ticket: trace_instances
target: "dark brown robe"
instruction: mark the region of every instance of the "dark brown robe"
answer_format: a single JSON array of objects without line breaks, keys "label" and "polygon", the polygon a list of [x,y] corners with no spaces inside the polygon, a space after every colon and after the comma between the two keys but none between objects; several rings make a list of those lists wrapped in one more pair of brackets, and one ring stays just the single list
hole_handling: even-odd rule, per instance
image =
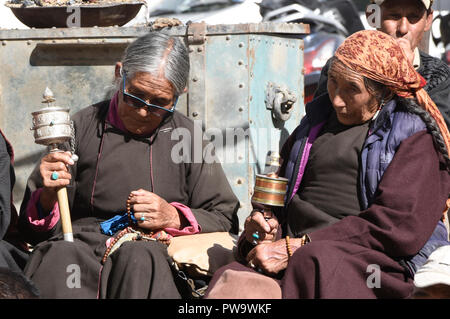
[{"label": "dark brown robe", "polygon": [[17,231],[17,225],[18,215],[13,203],[12,192],[15,182],[15,174],[13,165],[14,159],[14,152],[12,146],[0,130],[0,267],[9,269],[20,274],[28,259],[28,255]]},{"label": "dark brown robe", "polygon": [[[44,297],[80,298],[111,297],[128,298],[179,298],[167,259],[167,253],[163,244],[150,242],[142,243],[127,243],[111,256],[102,269],[100,261],[106,249],[105,242],[109,237],[100,233],[99,222],[126,211],[126,201],[130,192],[141,188],[153,192],[169,202],[178,202],[190,208],[201,228],[201,232],[226,231],[237,233],[238,228],[237,211],[239,204],[225,176],[220,163],[207,163],[202,160],[202,145],[200,145],[200,162],[175,163],[171,157],[172,150],[179,142],[177,133],[172,137],[173,130],[180,128],[190,133],[193,142],[187,141],[193,153],[197,142],[206,143],[194,140],[194,123],[177,111],[149,137],[132,136],[114,127],[105,120],[109,105],[108,101],[83,109],[72,117],[76,133],[75,152],[80,158],[71,171],[72,179],[68,189],[75,243],[68,243],[61,240],[60,221],[51,231],[38,233],[32,229],[26,219],[25,211],[32,192],[42,185],[37,166],[29,179],[21,211],[20,227],[30,243],[37,244],[24,272],[39,286]],[[76,272],[71,265],[81,266],[81,288],[68,288],[67,281],[76,279],[69,276]]]}]

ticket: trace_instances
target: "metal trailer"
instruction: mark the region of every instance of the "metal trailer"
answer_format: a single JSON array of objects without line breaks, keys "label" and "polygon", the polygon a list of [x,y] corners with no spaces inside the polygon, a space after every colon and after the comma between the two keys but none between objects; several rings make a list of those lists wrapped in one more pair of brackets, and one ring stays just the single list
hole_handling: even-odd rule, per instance
[{"label": "metal trailer", "polygon": [[[164,32],[183,38],[189,49],[191,68],[187,93],[180,97],[177,109],[200,124],[205,132],[193,137],[212,140],[229,181],[241,204],[238,214],[241,228],[246,217],[250,212],[255,173],[262,173],[270,169],[270,161],[276,161],[280,148],[304,115],[303,92],[303,36],[309,32],[309,25],[269,23],[229,25],[207,25],[203,23],[193,23],[186,26],[168,28],[156,32]],[[22,198],[27,178],[45,150],[42,146],[35,144],[31,129],[31,113],[43,107],[42,95],[47,85],[54,92],[57,106],[71,107],[71,115],[84,107],[109,98],[112,94],[115,62],[120,61],[124,48],[137,37],[152,30],[148,27],[94,27],[90,28],[65,28],[10,30],[0,30],[0,126],[14,147],[16,179],[14,198],[17,209]]]}]

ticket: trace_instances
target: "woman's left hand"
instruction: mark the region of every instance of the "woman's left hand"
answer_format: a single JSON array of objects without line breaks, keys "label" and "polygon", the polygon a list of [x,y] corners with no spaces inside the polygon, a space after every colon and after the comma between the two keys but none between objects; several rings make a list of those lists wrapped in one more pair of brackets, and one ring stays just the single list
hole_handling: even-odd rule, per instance
[{"label": "woman's left hand", "polygon": [[259,268],[265,273],[270,275],[274,275],[278,273],[282,270],[286,268],[288,263],[288,257],[287,253],[285,240],[281,239],[271,243],[263,243],[256,246],[251,250],[247,256],[247,260],[249,264],[252,268]]},{"label": "woman's left hand", "polygon": [[131,192],[131,197],[129,202],[134,212],[134,215],[137,220],[138,226],[146,229],[155,230],[170,228],[180,229],[181,223],[180,216],[176,208],[169,204],[166,200],[151,192],[141,189]]}]

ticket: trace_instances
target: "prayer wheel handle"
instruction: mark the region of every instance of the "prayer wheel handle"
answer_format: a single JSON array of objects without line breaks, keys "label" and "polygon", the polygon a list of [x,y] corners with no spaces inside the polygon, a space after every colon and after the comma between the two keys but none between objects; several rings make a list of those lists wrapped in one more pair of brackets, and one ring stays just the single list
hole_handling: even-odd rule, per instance
[{"label": "prayer wheel handle", "polygon": [[73,242],[73,235],[71,219],[70,214],[69,204],[68,200],[67,189],[66,187],[61,187],[63,188],[58,189],[57,194],[58,202],[63,233],[64,239],[66,241]]},{"label": "prayer wheel handle", "polygon": [[[70,212],[68,197],[67,189],[66,187],[62,187],[57,190],[57,199],[59,208],[61,223],[62,225],[63,237],[65,241],[73,242],[73,235],[71,219]],[[56,152],[64,152],[58,149],[56,145],[52,145],[51,153]]]}]

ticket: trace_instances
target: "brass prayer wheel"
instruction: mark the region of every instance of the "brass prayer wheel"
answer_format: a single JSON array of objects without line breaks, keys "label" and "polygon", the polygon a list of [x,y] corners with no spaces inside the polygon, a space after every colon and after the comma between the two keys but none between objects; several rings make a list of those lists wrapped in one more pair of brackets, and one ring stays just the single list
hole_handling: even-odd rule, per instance
[{"label": "brass prayer wheel", "polygon": [[265,205],[272,206],[277,206],[281,207],[284,206],[284,202],[287,186],[288,179],[281,177],[276,177],[276,175],[264,175],[256,174],[256,178],[253,197],[251,201]]}]

